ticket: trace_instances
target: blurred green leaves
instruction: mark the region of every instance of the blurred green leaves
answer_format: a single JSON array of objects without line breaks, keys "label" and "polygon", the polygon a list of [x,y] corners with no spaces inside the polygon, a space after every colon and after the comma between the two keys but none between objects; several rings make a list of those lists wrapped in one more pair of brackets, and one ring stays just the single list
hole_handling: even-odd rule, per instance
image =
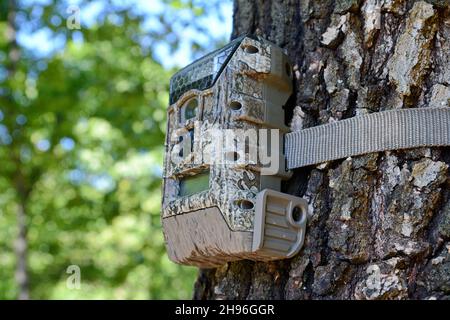
[{"label": "blurred green leaves", "polygon": [[[161,198],[161,171],[168,86],[170,73],[152,58],[152,41],[166,41],[176,47],[178,39],[172,27],[177,12],[186,10],[199,17],[216,5],[216,1],[163,1],[174,14],[158,17],[165,27],[155,33],[143,31],[143,15],[132,14],[129,7],[117,6],[114,1],[105,1],[103,17],[114,14],[115,19],[103,18],[91,26],[72,31],[66,29],[64,20],[57,23],[55,16],[64,18],[64,2],[52,1],[42,5],[19,1],[19,7],[12,8],[0,3],[0,299],[15,299],[18,295],[18,288],[14,278],[16,259],[13,248],[16,235],[16,213],[20,199],[24,199],[27,217],[29,252],[28,256],[31,297],[57,299],[123,299],[190,298],[196,269],[174,265],[166,256],[159,215]],[[29,27],[33,30],[46,29],[51,31],[56,42],[58,33],[64,36],[64,49],[45,57],[38,56],[31,50],[19,47],[20,59],[12,59],[13,39],[7,38],[7,15],[14,9],[22,21],[16,27]],[[77,264],[81,270],[81,290],[68,289],[66,268]],[[31,21],[39,5],[42,10],[41,19]],[[146,47],[141,40],[147,37],[153,39]],[[184,25],[188,19],[181,19]]]}]

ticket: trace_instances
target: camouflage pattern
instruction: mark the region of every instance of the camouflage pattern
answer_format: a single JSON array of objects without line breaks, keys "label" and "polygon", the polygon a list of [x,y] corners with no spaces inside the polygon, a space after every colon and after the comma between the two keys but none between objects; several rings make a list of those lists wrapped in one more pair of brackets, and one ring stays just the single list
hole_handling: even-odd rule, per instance
[{"label": "camouflage pattern", "polygon": [[[208,165],[202,162],[191,164],[193,156],[201,158],[201,151],[210,149],[215,141],[205,133],[214,126],[226,129],[251,129],[276,128],[286,133],[287,129],[283,123],[271,123],[268,117],[266,96],[268,81],[273,81],[270,85],[276,87],[277,91],[283,92],[285,102],[291,93],[291,75],[289,62],[279,49],[263,39],[255,39],[246,37],[241,40],[240,44],[218,78],[214,86],[203,91],[192,89],[185,92],[168,108],[168,124],[166,144],[166,155],[164,167],[164,189],[162,216],[164,218],[205,208],[218,207],[222,213],[230,229],[234,231],[252,231],[253,226],[254,208],[242,208],[238,205],[242,199],[254,203],[256,195],[264,186],[257,166],[247,167],[237,164]],[[201,131],[194,134],[193,151],[179,164],[170,158],[177,141],[169,141],[174,134],[194,128],[194,121],[201,121]],[[179,197],[180,180],[185,177],[198,174],[209,170],[210,174],[209,189],[186,197]],[[191,98],[196,98],[198,102],[197,117],[193,119],[184,120],[182,115],[184,106]],[[282,178],[287,176],[282,162],[277,180],[279,190]],[[278,54],[276,62],[286,64],[276,69],[272,61],[274,54]],[[243,106],[238,110],[233,110],[228,106],[233,102],[238,102]],[[282,105],[278,105],[276,112],[283,113]],[[200,136],[204,139],[195,139]]]}]

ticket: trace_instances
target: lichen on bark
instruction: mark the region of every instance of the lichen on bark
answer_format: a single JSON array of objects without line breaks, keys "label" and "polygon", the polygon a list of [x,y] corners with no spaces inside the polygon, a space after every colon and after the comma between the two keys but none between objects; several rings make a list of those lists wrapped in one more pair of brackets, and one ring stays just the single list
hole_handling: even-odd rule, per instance
[{"label": "lichen on bark", "polygon": [[425,73],[431,62],[432,43],[436,32],[436,12],[432,5],[423,1],[417,1],[408,14],[403,32],[398,38],[394,53],[387,66],[391,83],[395,84],[400,95],[407,96],[411,94],[412,87],[420,87]]}]

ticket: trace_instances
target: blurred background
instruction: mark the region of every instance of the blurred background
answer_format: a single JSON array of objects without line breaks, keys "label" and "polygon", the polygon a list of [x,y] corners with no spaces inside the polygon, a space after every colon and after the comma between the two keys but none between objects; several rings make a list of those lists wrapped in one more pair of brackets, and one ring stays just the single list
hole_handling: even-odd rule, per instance
[{"label": "blurred background", "polygon": [[160,222],[161,182],[163,149],[169,78],[180,67],[227,42],[232,29],[232,0],[97,0],[93,1],[29,0],[0,0],[0,299],[30,298],[36,299],[143,299],[190,298],[198,269],[176,265],[167,259]]}]

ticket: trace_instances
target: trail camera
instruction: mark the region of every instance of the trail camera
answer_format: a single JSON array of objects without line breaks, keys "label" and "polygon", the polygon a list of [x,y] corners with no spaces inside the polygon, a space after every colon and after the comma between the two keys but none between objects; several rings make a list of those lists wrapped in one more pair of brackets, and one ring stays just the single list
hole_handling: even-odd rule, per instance
[{"label": "trail camera", "polygon": [[280,192],[282,180],[289,178],[290,174],[286,167],[283,145],[284,134],[288,132],[284,119],[284,106],[292,92],[292,69],[288,58],[279,47],[259,37],[244,36],[194,62],[174,75],[170,83],[170,101],[165,152],[162,221],[169,258],[177,263],[207,267],[214,267],[229,261],[244,259],[266,261],[287,258],[296,254],[303,246],[307,216],[307,205],[304,199]]}]

